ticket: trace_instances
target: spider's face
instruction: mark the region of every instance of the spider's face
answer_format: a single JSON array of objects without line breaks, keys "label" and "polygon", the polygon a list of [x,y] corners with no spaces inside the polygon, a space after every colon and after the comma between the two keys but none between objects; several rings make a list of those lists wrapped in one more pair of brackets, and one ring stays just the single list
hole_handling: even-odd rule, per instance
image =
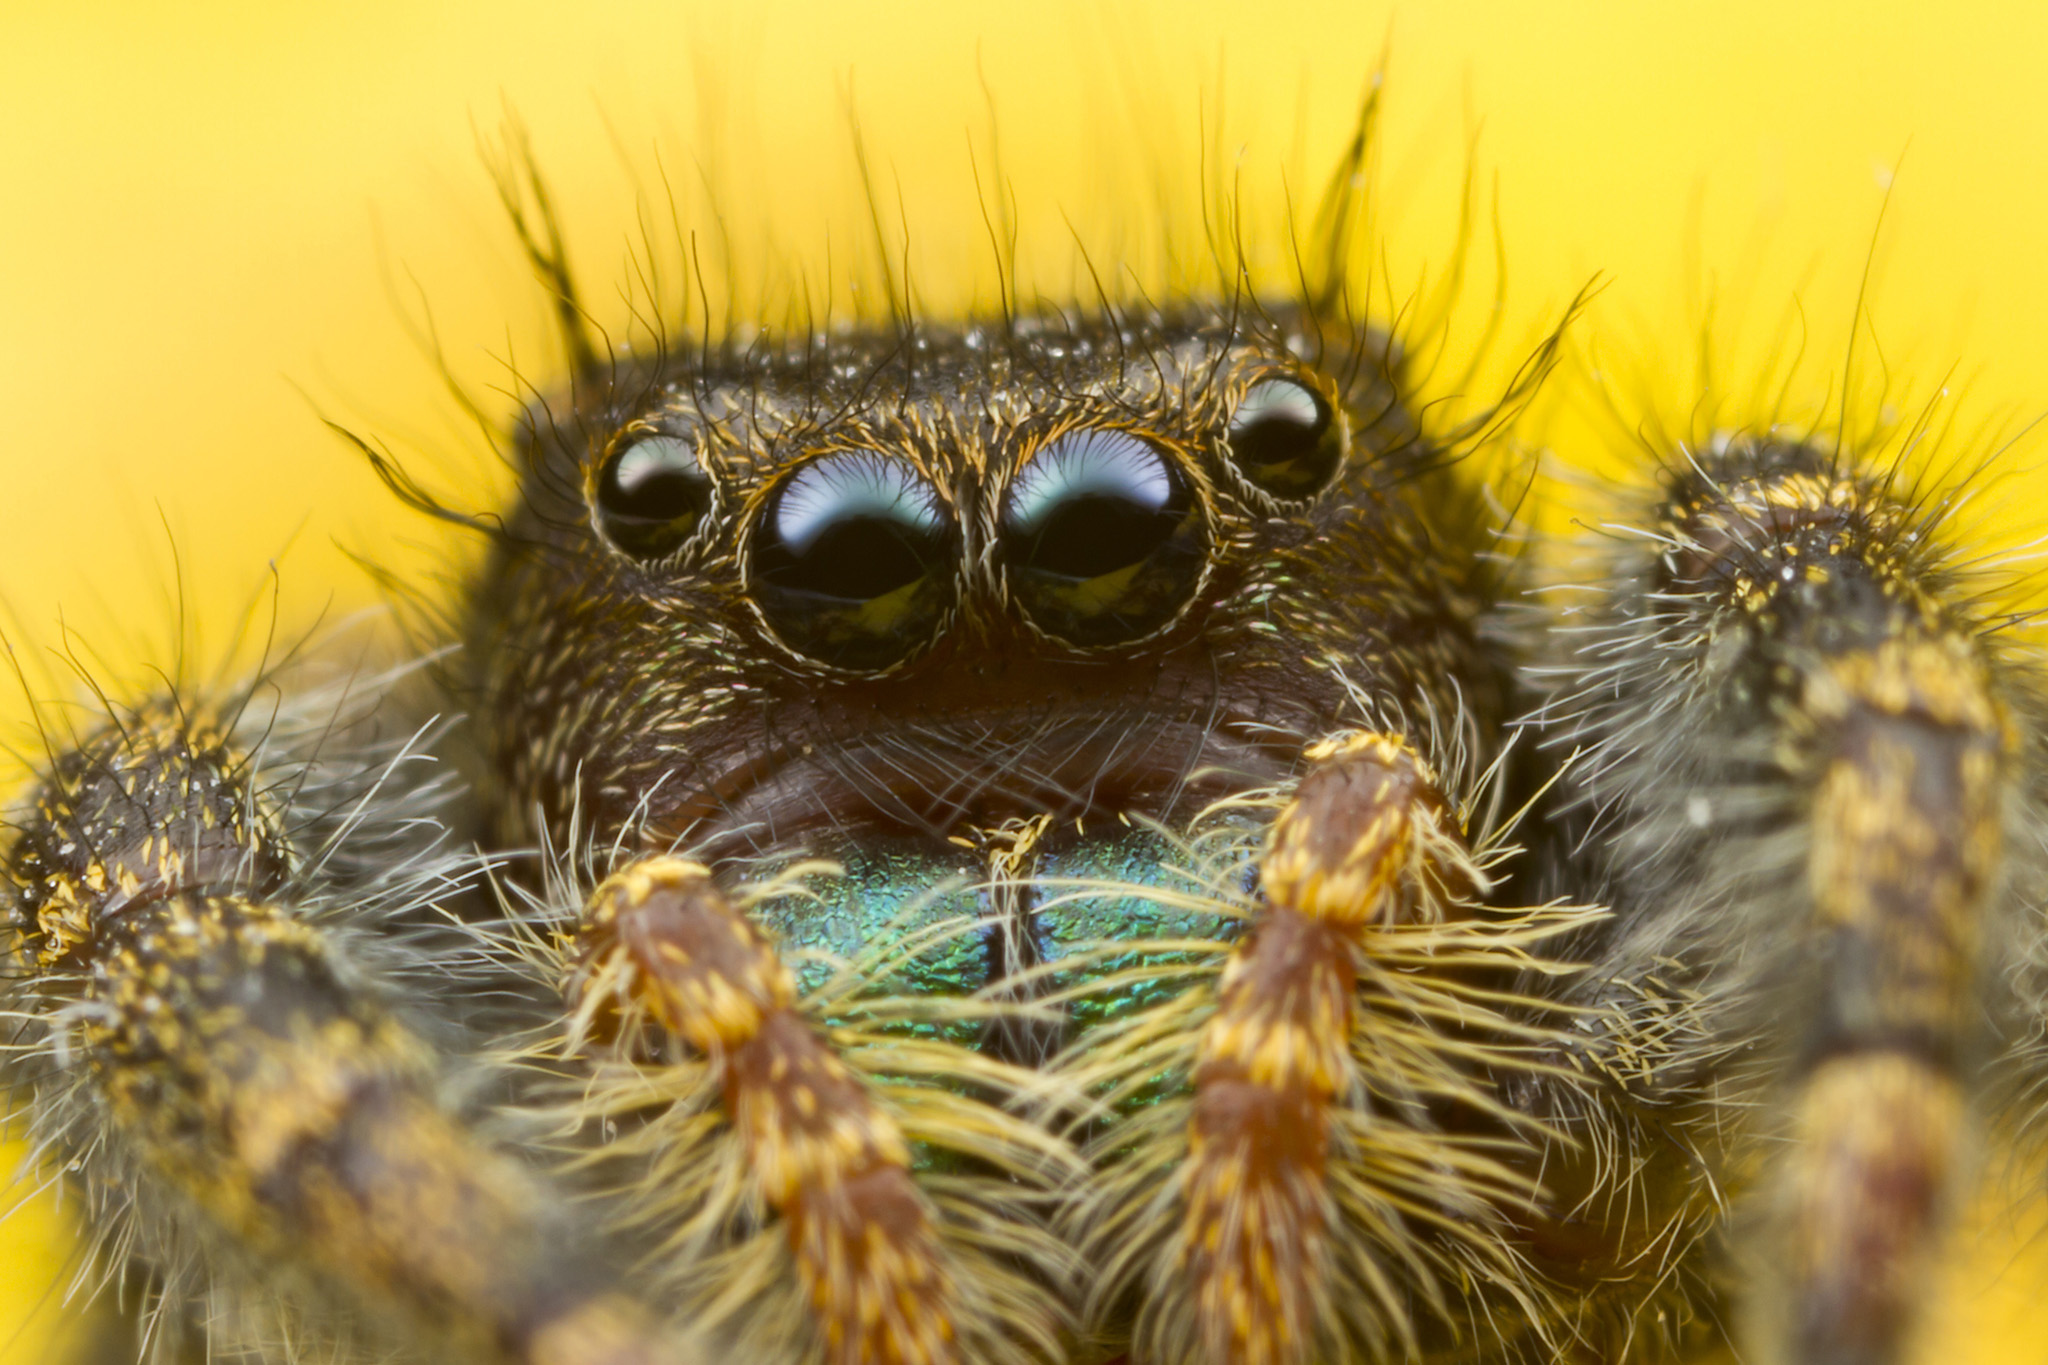
[{"label": "spider's face", "polygon": [[822,336],[585,378],[571,412],[536,417],[523,508],[484,583],[488,607],[476,642],[503,794],[499,827],[529,838],[536,807],[559,832],[574,808],[601,838],[634,826],[648,843],[763,853],[903,837],[935,849],[1008,821],[1048,816],[1062,826],[1172,814],[1207,796],[1273,783],[1360,698],[1392,715],[1456,715],[1493,702],[1471,636],[1469,526],[1444,534],[1429,522],[1432,457],[1393,394],[1386,343],[1364,335],[1338,346],[1307,320],[1216,312],[1143,319],[1053,320],[896,336]]}]

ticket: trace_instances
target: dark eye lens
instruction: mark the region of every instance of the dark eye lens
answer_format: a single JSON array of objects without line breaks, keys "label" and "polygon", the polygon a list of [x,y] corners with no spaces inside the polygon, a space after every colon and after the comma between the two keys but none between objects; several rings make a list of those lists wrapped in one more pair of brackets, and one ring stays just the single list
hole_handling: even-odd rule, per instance
[{"label": "dark eye lens", "polygon": [[598,480],[597,499],[600,523],[606,536],[622,551],[637,558],[659,558],[672,552],[695,533],[712,505],[713,486],[690,441],[670,435],[650,435],[627,445],[610,456]]},{"label": "dark eye lens", "polygon": [[1272,379],[1255,383],[1243,397],[1231,419],[1228,432],[1229,454],[1239,470],[1252,485],[1281,500],[1307,498],[1325,487],[1335,475],[1344,457],[1344,424],[1321,394],[1294,380]]},{"label": "dark eye lens", "polygon": [[802,468],[771,495],[754,536],[749,585],[769,626],[790,648],[819,661],[847,669],[874,670],[902,660],[931,638],[953,599],[954,527],[933,489],[908,466],[879,454],[853,452],[823,456]]},{"label": "dark eye lens", "polygon": [[1192,595],[1201,576],[1206,546],[1205,522],[1188,479],[1173,460],[1142,438],[1118,430],[1082,429],[1056,439],[1026,463],[1010,487],[1002,512],[1003,552],[1012,593],[1036,625],[1050,635],[1076,645],[1091,646],[1131,641],[1153,633],[1172,621]]}]

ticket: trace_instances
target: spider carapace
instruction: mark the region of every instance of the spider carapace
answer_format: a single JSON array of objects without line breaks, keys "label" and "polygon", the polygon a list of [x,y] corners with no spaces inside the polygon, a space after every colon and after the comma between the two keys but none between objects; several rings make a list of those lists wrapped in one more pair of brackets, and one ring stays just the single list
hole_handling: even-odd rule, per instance
[{"label": "spider carapace", "polygon": [[251,683],[45,712],[49,757],[10,841],[13,1073],[40,1151],[84,1193],[103,1263],[156,1359],[651,1362],[1662,1360],[1745,1339],[1772,1360],[1877,1364],[1901,1358],[1967,1154],[2036,1070],[2037,956],[2035,926],[2037,717],[2030,667],[1943,549],[1944,497],[1833,441],[1729,432],[1666,449],[1571,580],[1531,598],[1508,508],[1473,458],[1551,361],[1541,352],[1500,406],[1452,431],[1430,429],[1396,343],[1354,315],[1340,280],[1274,294],[772,333],[601,357],[542,231],[530,242],[569,319],[572,382],[530,404],[514,441],[522,484],[502,516],[459,515],[373,456],[403,497],[483,531],[489,552],[413,665],[370,680],[293,664]]}]

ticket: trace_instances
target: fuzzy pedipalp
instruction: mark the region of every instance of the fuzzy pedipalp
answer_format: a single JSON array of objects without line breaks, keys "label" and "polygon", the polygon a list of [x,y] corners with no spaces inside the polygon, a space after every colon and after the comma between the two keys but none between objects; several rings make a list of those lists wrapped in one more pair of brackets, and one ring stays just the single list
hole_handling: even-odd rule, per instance
[{"label": "fuzzy pedipalp", "polygon": [[1527,1152],[1550,1139],[1487,1092],[1487,1077],[1522,1070],[1534,1077],[1563,1038],[1535,998],[1514,985],[1568,970],[1545,959],[1545,946],[1586,927],[1590,913],[1569,906],[1511,913],[1479,910],[1470,896],[1489,879],[1422,761],[1399,738],[1361,733],[1311,747],[1308,774],[1288,797],[1272,799],[1273,833],[1258,844],[1237,802],[1220,828],[1189,846],[1208,853],[1210,874],[1190,869],[1191,884],[1228,885],[1217,873],[1256,857],[1264,890],[1257,902],[1226,894],[1215,904],[1220,927],[1246,922],[1207,950],[1180,996],[1091,1034],[1062,1060],[1061,1071],[1102,1106],[1083,1129],[1097,1170],[1074,1197],[1067,1226],[1104,1274],[1088,1295],[1091,1319],[1109,1325],[1132,1315],[1139,1359],[1292,1361],[1454,1349],[1472,1324],[1503,1310],[1529,1320],[1540,1340],[1556,1291],[1514,1245],[1541,1196]]},{"label": "fuzzy pedipalp", "polygon": [[[622,1029],[613,1080],[588,1090],[576,1109],[583,1122],[601,1116],[613,1136],[593,1162],[648,1161],[674,1197],[630,1214],[657,1237],[655,1263],[671,1265],[699,1323],[730,1324],[737,1340],[781,1352],[801,1341],[826,1360],[854,1365],[931,1365],[963,1359],[1043,1359],[1054,1351],[1060,1316],[1049,1294],[1060,1258],[1025,1222],[1005,1232],[992,1197],[1005,1165],[1027,1181],[1059,1155],[1055,1145],[1026,1138],[998,1111],[927,1085],[879,1087],[846,1057],[866,1052],[865,1065],[997,1078],[1002,1068],[945,1058],[957,1049],[836,1030],[828,1042],[769,942],[719,892],[702,866],[671,857],[637,862],[596,889],[582,927],[571,993],[647,1021]],[[648,1023],[686,1042],[688,1057],[646,1048]],[[952,1151],[957,1170],[931,1169],[930,1153]]]}]

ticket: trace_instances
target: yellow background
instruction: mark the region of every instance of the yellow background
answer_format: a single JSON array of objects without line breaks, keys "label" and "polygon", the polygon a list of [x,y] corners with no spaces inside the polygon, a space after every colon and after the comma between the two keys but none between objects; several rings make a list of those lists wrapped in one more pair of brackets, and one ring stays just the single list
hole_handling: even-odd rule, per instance
[{"label": "yellow background", "polygon": [[[1389,55],[1381,213],[1389,274],[1402,283],[1449,253],[1466,145],[1476,130],[1481,186],[1496,191],[1508,262],[1506,338],[1521,343],[1597,271],[1608,284],[1579,333],[1584,368],[1618,375],[1623,409],[1696,400],[1695,342],[1704,333],[1722,373],[1740,377],[1799,318],[1809,333],[1800,398],[1817,405],[1835,382],[1866,260],[1876,264],[1869,344],[1909,402],[1950,387],[1966,423],[2011,431],[2048,408],[2048,110],[2039,91],[2048,12],[2033,4],[1723,2],[1301,4],[1009,5],[416,3],[143,5],[76,0],[0,16],[0,587],[17,647],[46,654],[62,619],[110,659],[168,647],[173,540],[198,623],[236,613],[276,558],[289,621],[367,604],[375,592],[336,544],[417,573],[446,539],[395,505],[315,414],[380,434],[485,507],[499,492],[400,318],[430,307],[454,371],[502,412],[511,372],[540,379],[551,365],[543,308],[504,232],[474,145],[517,109],[557,190],[594,313],[617,323],[637,185],[658,184],[655,153],[698,221],[707,179],[743,244],[767,228],[815,276],[864,250],[845,110],[856,108],[887,202],[900,197],[928,297],[945,307],[986,263],[967,150],[986,156],[985,80],[1039,283],[1057,290],[1073,254],[1064,219],[1097,251],[1139,250],[1165,215],[1197,216],[1187,166],[1228,167],[1270,222],[1284,174],[1299,202],[1312,198],[1370,70]],[[2047,1267],[2025,1218],[1996,1212],[1973,1224],[1933,1337],[1942,1364],[2040,1357]],[[0,1362],[45,1360],[56,1312],[23,1316],[68,1275],[61,1215],[38,1199],[0,1223]],[[1583,466],[1618,424],[1583,419],[1564,384],[1533,430]],[[2040,522],[2039,447],[2023,440],[2004,457],[2003,519],[2023,532]],[[1162,189],[1132,171],[1179,165]],[[1744,403],[1740,378],[1707,402]]]}]

